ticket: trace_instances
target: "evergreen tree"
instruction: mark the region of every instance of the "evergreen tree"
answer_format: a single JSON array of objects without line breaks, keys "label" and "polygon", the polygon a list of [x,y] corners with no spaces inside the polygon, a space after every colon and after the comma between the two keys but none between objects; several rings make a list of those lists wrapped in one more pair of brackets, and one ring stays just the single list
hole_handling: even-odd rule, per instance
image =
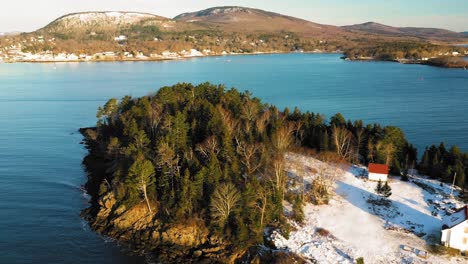
[{"label": "evergreen tree", "polygon": [[376,193],[380,195],[382,191],[382,185],[383,187],[382,183],[382,182],[383,181],[379,180],[375,190]]},{"label": "evergreen tree", "polygon": [[388,182],[384,182],[386,183],[382,186],[380,194],[382,197],[387,198],[391,196],[392,194],[391,188],[388,184]]},{"label": "evergreen tree", "polygon": [[300,195],[297,195],[294,201],[293,206],[293,216],[295,221],[299,223],[301,223],[303,222],[305,217],[303,209],[303,203]]},{"label": "evergreen tree", "polygon": [[330,141],[329,137],[328,132],[325,128],[325,132],[324,130],[323,135],[320,141],[320,151],[326,152],[329,151],[329,143]]},{"label": "evergreen tree", "polygon": [[147,187],[152,184],[157,180],[153,177],[155,172],[154,167],[151,162],[147,160],[140,156],[132,165],[129,170],[129,174],[127,179],[127,183],[140,191],[143,195],[148,207],[151,214],[152,211],[147,194]]}]

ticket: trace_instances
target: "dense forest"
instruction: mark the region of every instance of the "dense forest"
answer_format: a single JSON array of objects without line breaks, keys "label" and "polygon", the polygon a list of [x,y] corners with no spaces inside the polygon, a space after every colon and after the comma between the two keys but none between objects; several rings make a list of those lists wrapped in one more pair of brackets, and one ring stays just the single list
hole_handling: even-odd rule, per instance
[{"label": "dense forest", "polygon": [[468,61],[464,60],[464,58],[462,57],[456,57],[444,56],[442,57],[434,58],[427,60],[427,64],[440,67],[453,68],[464,68],[468,67]]},{"label": "dense forest", "polygon": [[419,170],[424,174],[440,180],[447,183],[454,183],[458,186],[464,188],[468,187],[468,179],[465,177],[468,172],[468,153],[463,153],[457,146],[453,146],[448,150],[442,142],[439,146],[433,145],[425,149],[424,153],[419,166]]},{"label": "dense forest", "polygon": [[438,45],[422,42],[400,42],[397,41],[393,42],[378,43],[367,46],[361,46],[347,49],[344,56],[350,59],[371,58],[379,60],[385,60],[390,61],[402,59],[417,60],[424,58],[438,57],[442,54],[451,54],[451,52],[456,51],[463,53],[464,49],[463,47],[455,47]]},{"label": "dense forest", "polygon": [[293,206],[293,217],[300,222],[302,218],[302,204],[305,199],[312,202],[323,202],[320,196],[327,196],[326,189],[322,188],[319,181],[312,183],[311,197],[288,192],[284,155],[290,151],[304,151],[315,149],[317,156],[328,160],[359,163],[378,162],[390,165],[394,173],[398,173],[416,162],[417,156],[416,150],[406,139],[401,129],[392,126],[382,127],[378,124],[364,125],[362,121],[348,121],[339,113],[327,120],[320,114],[287,109],[279,110],[274,106],[263,103],[248,92],[243,92],[207,83],[196,86],[186,83],[162,88],[155,94],[137,98],[125,97],[120,100],[112,99],[99,109],[97,127],[83,130],[90,153],[85,160],[85,164],[97,164],[102,167],[98,173],[91,173],[87,187],[95,202],[111,193],[119,205],[124,205],[127,209],[142,203],[149,214],[156,219],[169,225],[181,224],[190,219],[198,219],[198,224],[207,228],[210,234],[239,247],[246,247],[263,241],[264,227],[277,227],[287,233],[288,225],[283,214],[283,201],[287,199]]}]

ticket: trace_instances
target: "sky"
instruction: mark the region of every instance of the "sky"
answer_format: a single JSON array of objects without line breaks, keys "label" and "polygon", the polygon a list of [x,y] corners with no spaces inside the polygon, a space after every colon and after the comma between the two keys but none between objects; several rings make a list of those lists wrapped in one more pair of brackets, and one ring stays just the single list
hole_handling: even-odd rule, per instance
[{"label": "sky", "polygon": [[188,0],[184,1],[176,0],[0,0],[0,32],[22,31],[26,32],[33,31],[46,25],[55,19],[65,14],[86,11],[131,11],[146,12],[167,17],[172,17],[185,12],[191,12],[217,6],[224,6],[231,5],[257,8],[297,17],[319,23],[340,26],[367,22],[372,21],[394,26],[436,27],[457,31],[468,31],[468,0],[220,0],[216,1],[210,0]]}]

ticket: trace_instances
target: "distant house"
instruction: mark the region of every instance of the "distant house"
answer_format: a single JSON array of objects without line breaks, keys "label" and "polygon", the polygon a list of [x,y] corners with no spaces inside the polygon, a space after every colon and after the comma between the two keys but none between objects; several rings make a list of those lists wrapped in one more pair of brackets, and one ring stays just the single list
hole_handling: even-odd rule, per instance
[{"label": "distant house", "polygon": [[462,251],[468,251],[468,205],[466,205],[454,213],[444,218],[443,223],[442,229],[441,242],[444,246],[453,248],[458,249]]},{"label": "distant house", "polygon": [[119,42],[122,41],[126,41],[127,40],[127,36],[123,35],[121,35],[119,36],[114,38],[114,40]]},{"label": "distant house", "polygon": [[387,181],[389,169],[387,165],[381,164],[370,163],[368,169],[368,179],[374,181]]}]

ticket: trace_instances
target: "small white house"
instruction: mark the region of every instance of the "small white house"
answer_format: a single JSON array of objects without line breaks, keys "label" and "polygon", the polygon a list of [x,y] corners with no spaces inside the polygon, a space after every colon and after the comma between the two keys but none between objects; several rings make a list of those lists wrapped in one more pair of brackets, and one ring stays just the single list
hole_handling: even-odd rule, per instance
[{"label": "small white house", "polygon": [[374,181],[387,181],[389,169],[387,165],[381,164],[370,163],[368,169],[368,179]]},{"label": "small white house", "polygon": [[443,223],[442,229],[441,242],[444,246],[453,248],[458,249],[462,251],[468,251],[468,204],[454,213],[444,218]]},{"label": "small white house", "polygon": [[118,42],[122,41],[126,41],[127,40],[127,36],[123,35],[121,35],[119,36],[114,38],[115,41],[120,41]]}]

